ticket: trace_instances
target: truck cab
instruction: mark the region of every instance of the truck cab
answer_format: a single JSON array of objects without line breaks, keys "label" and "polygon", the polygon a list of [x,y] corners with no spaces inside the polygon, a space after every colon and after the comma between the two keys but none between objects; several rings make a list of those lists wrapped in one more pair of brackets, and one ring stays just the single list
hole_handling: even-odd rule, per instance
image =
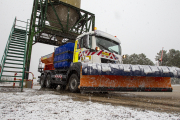
[{"label": "truck cab", "polygon": [[[54,88],[55,88],[59,85],[60,85],[60,89],[68,89],[72,92],[78,92],[80,89],[80,83],[84,84],[83,83],[81,79],[83,70],[82,70],[87,63],[92,64],[108,63],[111,64],[121,64],[122,62],[120,41],[117,37],[113,36],[101,31],[97,30],[89,32],[87,32],[78,36],[75,42],[76,43],[67,43],[61,46],[57,47],[53,53],[41,57],[40,62],[38,69],[41,74],[41,76],[39,76],[40,80],[41,87]],[[45,63],[44,68],[41,67],[42,63]]]},{"label": "truck cab", "polygon": [[75,44],[74,51],[74,55],[73,62],[99,63],[106,63],[121,64],[122,62],[121,52],[121,48],[120,44],[121,44],[120,40],[115,36],[110,35],[104,32],[97,30],[89,32],[88,32],[78,36],[76,41]]}]

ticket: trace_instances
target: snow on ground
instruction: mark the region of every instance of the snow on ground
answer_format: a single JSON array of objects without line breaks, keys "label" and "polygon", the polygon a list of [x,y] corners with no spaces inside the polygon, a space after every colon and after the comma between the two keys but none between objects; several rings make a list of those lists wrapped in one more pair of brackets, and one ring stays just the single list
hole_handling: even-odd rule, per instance
[{"label": "snow on ground", "polygon": [[53,94],[52,95],[53,91],[40,91],[33,89],[24,89],[24,92],[0,92],[0,119],[3,120],[11,119],[20,120],[52,120],[56,119],[63,120],[103,120],[119,120],[123,119],[142,120],[148,119],[155,120],[169,120],[167,119],[174,120],[180,120],[180,116],[166,113],[160,113],[151,111],[143,110],[137,110],[133,108],[124,107],[120,106],[113,106],[110,104],[102,104],[94,102],[89,101],[83,102],[77,101],[73,101],[71,97],[63,95],[59,95]]}]

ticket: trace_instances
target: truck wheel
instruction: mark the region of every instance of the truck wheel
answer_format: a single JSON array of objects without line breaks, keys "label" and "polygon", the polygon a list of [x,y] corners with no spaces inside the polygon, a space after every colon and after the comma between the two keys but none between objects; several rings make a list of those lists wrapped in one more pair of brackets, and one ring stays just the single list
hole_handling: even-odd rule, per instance
[{"label": "truck wheel", "polygon": [[47,89],[48,88],[52,88],[52,85],[51,78],[50,74],[47,75],[46,84]]},{"label": "truck wheel", "polygon": [[79,90],[78,87],[80,83],[80,81],[77,75],[76,74],[72,74],[69,80],[69,90],[74,93],[77,92],[81,91]]},{"label": "truck wheel", "polygon": [[40,82],[41,88],[45,88],[45,80],[44,75],[41,75]]}]

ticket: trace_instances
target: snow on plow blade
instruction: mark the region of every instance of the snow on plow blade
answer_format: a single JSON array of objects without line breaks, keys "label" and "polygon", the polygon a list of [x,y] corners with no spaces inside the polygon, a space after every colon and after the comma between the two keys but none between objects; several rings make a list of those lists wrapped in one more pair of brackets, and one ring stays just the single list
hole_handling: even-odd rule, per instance
[{"label": "snow on plow blade", "polygon": [[120,64],[108,64],[102,63],[100,64],[82,63],[82,67],[80,79],[80,90],[83,91],[96,91],[100,92],[111,91],[129,91],[154,92],[172,92],[171,81],[171,77],[173,77],[180,78],[180,69],[175,67],[159,66],[140,65]]}]

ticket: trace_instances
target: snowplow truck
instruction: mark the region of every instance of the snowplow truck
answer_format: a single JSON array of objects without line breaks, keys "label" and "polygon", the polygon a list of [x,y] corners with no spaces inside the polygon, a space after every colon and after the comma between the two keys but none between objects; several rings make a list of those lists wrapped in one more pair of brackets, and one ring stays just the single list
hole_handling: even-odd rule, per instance
[{"label": "snowplow truck", "polygon": [[40,64],[38,69],[42,76],[39,76],[40,80],[41,87],[56,88],[59,84],[61,89],[68,89],[72,92],[84,91],[87,92],[98,92],[121,91],[128,91],[133,92],[137,91],[142,92],[172,92],[171,81],[171,77],[180,77],[180,69],[176,67],[159,66],[139,65],[123,64],[122,60],[121,49],[121,44],[120,40],[116,37],[104,32],[97,30],[85,33],[78,36],[75,43],[67,43],[54,49],[54,52],[48,55],[41,57],[40,62],[45,64],[43,69]]}]

